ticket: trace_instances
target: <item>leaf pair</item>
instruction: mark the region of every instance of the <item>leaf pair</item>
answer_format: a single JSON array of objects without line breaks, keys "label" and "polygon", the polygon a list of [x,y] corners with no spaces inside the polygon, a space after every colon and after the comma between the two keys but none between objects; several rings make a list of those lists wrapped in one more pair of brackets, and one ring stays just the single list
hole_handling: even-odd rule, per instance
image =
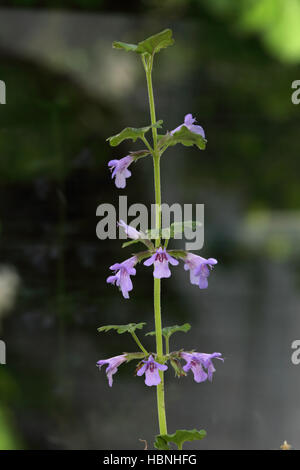
[{"label": "leaf pair", "polygon": [[[124,325],[106,325],[98,328],[97,331],[100,332],[107,332],[111,330],[116,330],[118,334],[128,333],[132,333],[137,329],[142,329],[146,324],[144,321],[139,323],[131,323]],[[162,333],[166,338],[170,338],[170,336],[176,332],[187,332],[191,329],[191,325],[187,323],[180,326],[176,325],[163,328]],[[155,331],[151,331],[146,334],[146,336],[151,336],[155,335]]]},{"label": "leaf pair", "polygon": [[[190,131],[184,124],[178,131],[173,134],[168,132],[164,135],[158,135],[159,143],[159,148],[161,155],[168,147],[180,144],[187,146],[191,146],[196,145],[201,150],[205,150],[207,141],[201,134]],[[127,127],[117,134],[108,138],[110,145],[114,147],[117,146],[125,140],[131,139],[134,143],[139,137],[142,141],[145,137],[145,134],[152,128],[161,128],[163,121],[159,119],[155,124],[139,128]],[[146,150],[143,150],[131,153],[135,159],[148,155],[150,152]]]},{"label": "leaf pair", "polygon": [[172,30],[166,29],[140,42],[136,45],[117,41],[113,42],[113,47],[117,49],[122,49],[128,52],[134,52],[140,54],[147,54],[152,55],[158,52],[162,49],[166,48],[174,44],[174,40],[172,36]]}]

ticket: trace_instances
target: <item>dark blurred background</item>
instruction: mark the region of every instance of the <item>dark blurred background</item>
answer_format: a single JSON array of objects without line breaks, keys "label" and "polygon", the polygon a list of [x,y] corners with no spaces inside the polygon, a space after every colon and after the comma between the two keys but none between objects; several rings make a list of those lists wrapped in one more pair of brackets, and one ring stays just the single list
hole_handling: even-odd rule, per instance
[{"label": "dark blurred background", "polygon": [[[7,104],[0,107],[0,336],[7,344],[7,365],[0,365],[0,449],[143,449],[139,438],[147,440],[150,448],[157,430],[155,391],[133,376],[134,364],[123,365],[115,377],[113,388],[109,389],[104,371],[98,372],[95,361],[136,349],[131,336],[97,333],[98,325],[146,321],[145,333],[153,329],[152,270],[139,267],[130,300],[124,300],[116,289],[106,284],[110,264],[130,257],[132,246],[122,250],[120,242],[96,239],[96,207],[103,202],[118,204],[118,195],[128,195],[128,202],[153,203],[153,180],[151,159],[136,163],[125,190],[118,191],[112,183],[106,162],[140,147],[126,143],[111,149],[104,139],[125,127],[147,125],[149,120],[144,72],[138,57],[111,49],[112,40],[136,42],[167,27],[174,29],[175,45],[157,56],[154,72],[157,119],[163,119],[168,130],[182,123],[185,114],[191,112],[206,131],[208,142],[205,152],[178,146],[167,151],[162,160],[163,201],[205,204],[205,243],[200,255],[219,259],[206,292],[191,285],[182,267],[172,269],[172,278],[162,282],[164,326],[191,322],[191,332],[172,337],[171,349],[184,348],[207,352],[221,351],[227,360],[218,363],[213,383],[196,384],[191,376],[177,381],[170,370],[166,376],[167,412],[170,433],[179,428],[206,428],[208,437],[185,448],[218,449],[277,449],[285,439],[296,448],[300,446],[300,367],[291,364],[291,342],[300,337],[300,239],[299,137],[300,107],[291,103],[291,83],[300,77],[300,0],[148,0],[136,2],[112,2],[97,0],[51,1],[17,0],[0,3],[0,79],[7,83]],[[145,346],[154,350],[153,338],[145,337]]]}]

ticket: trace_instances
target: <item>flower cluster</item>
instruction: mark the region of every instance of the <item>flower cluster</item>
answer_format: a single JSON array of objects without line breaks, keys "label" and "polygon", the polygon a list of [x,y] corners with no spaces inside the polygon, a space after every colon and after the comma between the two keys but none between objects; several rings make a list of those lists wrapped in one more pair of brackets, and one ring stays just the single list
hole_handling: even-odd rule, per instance
[{"label": "flower cluster", "polygon": [[[200,289],[204,289],[208,287],[208,278],[213,267],[217,264],[217,260],[213,258],[206,259],[196,254],[186,252],[181,258],[184,262],[184,269],[190,271],[190,283],[197,285]],[[138,256],[134,256],[120,263],[116,263],[109,268],[117,274],[107,277],[107,283],[116,284],[122,292],[124,298],[129,299],[128,293],[133,287],[130,275],[135,275],[136,271],[134,267],[138,260]],[[169,263],[173,266],[177,266],[180,262],[172,256],[164,247],[158,247],[153,254],[149,252],[150,257],[143,263],[146,266],[154,265],[153,276],[158,279],[167,278],[171,277],[171,272],[169,268]],[[142,234],[132,227],[126,225],[124,221],[120,221],[119,225],[123,227],[128,237],[134,239],[142,238]]]},{"label": "flower cluster", "polygon": [[[177,353],[180,358],[184,359],[187,363],[182,368],[185,373],[192,369],[194,380],[198,383],[203,382],[207,380],[212,381],[213,374],[215,370],[212,360],[215,358],[224,361],[220,353],[216,352],[211,354],[192,352],[193,353],[181,352]],[[158,371],[165,371],[169,368],[164,364],[162,364],[154,360],[152,353],[149,357],[141,361],[138,365],[136,375],[139,376],[145,375],[145,384],[148,386],[156,386],[162,382]],[[105,360],[101,360],[96,363],[100,370],[103,364],[107,364],[106,372],[110,388],[114,382],[112,376],[116,373],[119,366],[127,360],[126,354],[116,356]]]}]

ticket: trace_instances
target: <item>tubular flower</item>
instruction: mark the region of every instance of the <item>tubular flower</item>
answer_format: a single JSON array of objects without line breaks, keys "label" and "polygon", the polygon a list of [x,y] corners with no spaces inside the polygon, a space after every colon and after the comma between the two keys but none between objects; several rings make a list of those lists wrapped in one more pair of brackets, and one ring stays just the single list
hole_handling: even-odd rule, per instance
[{"label": "tubular flower", "polygon": [[186,362],[186,364],[183,368],[184,371],[187,372],[191,369],[194,375],[194,380],[198,383],[202,382],[206,380],[212,381],[212,377],[215,370],[212,360],[214,358],[224,361],[225,360],[221,357],[221,353],[216,352],[211,354],[201,353],[194,352],[192,353],[181,352],[181,356]]},{"label": "tubular flower", "polygon": [[126,361],[126,356],[125,354],[113,357],[106,360],[99,360],[96,365],[101,369],[102,365],[107,364],[109,365],[106,369],[106,373],[110,387],[112,387],[113,382],[113,378],[112,376],[116,373],[118,368],[122,363]]},{"label": "tubular flower", "polygon": [[188,253],[184,259],[185,263],[184,268],[186,270],[190,270],[190,282],[195,285],[198,285],[200,289],[204,289],[208,287],[208,282],[207,278],[208,278],[210,274],[210,270],[214,265],[218,263],[216,259],[212,258],[206,259],[200,256],[196,255],[192,253]]},{"label": "tubular flower", "polygon": [[112,172],[112,178],[115,178],[115,184],[117,188],[125,188],[126,184],[126,178],[129,178],[131,175],[131,171],[128,170],[129,165],[133,162],[133,157],[129,155],[118,160],[117,159],[109,161],[108,166],[109,168]]},{"label": "tubular flower", "polygon": [[137,371],[137,376],[142,376],[145,372],[145,384],[148,386],[154,386],[158,385],[161,381],[161,379],[159,375],[159,370],[160,370],[164,371],[168,369],[168,367],[157,362],[153,359],[152,355],[150,355],[148,360],[146,361],[147,360],[141,361],[145,364]]},{"label": "tubular flower", "polygon": [[202,127],[198,125],[196,125],[193,123],[197,121],[195,120],[197,119],[193,118],[192,114],[187,114],[184,119],[184,123],[179,126],[170,132],[171,136],[172,135],[179,131],[182,127],[183,126],[187,127],[191,132],[202,135],[203,138],[205,138],[205,133]]},{"label": "tubular flower", "polygon": [[121,219],[119,223],[118,221],[118,226],[121,226],[124,230],[127,236],[132,239],[136,240],[142,237],[142,235],[139,231],[132,227],[128,225],[122,220]]},{"label": "tubular flower", "polygon": [[108,277],[106,281],[111,284],[115,284],[119,287],[122,292],[124,298],[128,299],[129,297],[128,291],[129,293],[133,288],[132,282],[130,276],[136,274],[136,270],[134,267],[138,260],[136,256],[134,256],[121,263],[116,263],[109,268],[116,273]]},{"label": "tubular flower", "polygon": [[153,255],[147,260],[144,263],[145,267],[154,264],[153,276],[158,279],[163,278],[168,278],[171,276],[171,272],[167,263],[171,263],[174,267],[179,264],[178,260],[172,257],[167,253],[166,248],[159,247]]}]

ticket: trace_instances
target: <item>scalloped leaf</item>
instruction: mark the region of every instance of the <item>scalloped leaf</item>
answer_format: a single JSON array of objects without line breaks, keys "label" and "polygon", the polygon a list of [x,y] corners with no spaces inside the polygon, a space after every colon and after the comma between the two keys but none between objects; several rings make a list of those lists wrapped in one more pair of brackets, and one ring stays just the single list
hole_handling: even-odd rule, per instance
[{"label": "scalloped leaf", "polygon": [[[165,327],[162,329],[162,333],[165,338],[170,338],[172,334],[176,333],[177,332],[187,332],[191,329],[191,325],[188,323],[186,323],[180,326],[176,325],[173,326]],[[153,336],[155,335],[155,331],[147,332],[145,336]]]},{"label": "scalloped leaf", "polygon": [[147,126],[140,128],[127,127],[124,129],[119,133],[106,139],[108,142],[109,140],[110,145],[114,147],[119,145],[119,144],[125,140],[129,139],[135,142],[138,138],[142,139],[147,132],[153,127],[157,128],[161,128],[162,120],[158,121],[152,125]]},{"label": "scalloped leaf", "polygon": [[173,434],[160,435],[156,436],[156,439],[154,445],[155,448],[161,450],[169,450],[170,448],[168,445],[170,442],[176,444],[179,450],[181,450],[184,443],[196,440],[201,440],[206,437],[206,430],[201,430],[194,429],[192,430],[178,430]]},{"label": "scalloped leaf", "polygon": [[142,41],[138,43],[138,47],[136,52],[143,53],[153,54],[158,52],[162,49],[166,48],[173,45],[175,41],[172,36],[172,29],[166,29],[154,35],[153,35]]},{"label": "scalloped leaf", "polygon": [[106,325],[98,328],[97,331],[100,332],[107,332],[111,330],[116,330],[118,334],[128,333],[132,333],[133,332],[137,329],[141,329],[146,325],[145,321],[140,323],[130,323],[126,325]]},{"label": "scalloped leaf", "polygon": [[177,145],[179,143],[185,146],[191,146],[195,145],[201,150],[205,150],[207,141],[202,135],[190,131],[187,127],[183,125],[180,130],[173,134],[168,133],[165,135],[159,137],[159,145],[160,149],[164,148],[164,150],[170,146]]},{"label": "scalloped leaf", "polygon": [[126,50],[124,51],[129,52],[135,52],[141,54],[148,54],[152,55],[158,52],[162,49],[170,46],[174,44],[174,40],[172,36],[172,29],[166,29],[154,35],[153,35],[142,41],[138,43],[138,45],[116,41],[113,42],[113,48]]}]

